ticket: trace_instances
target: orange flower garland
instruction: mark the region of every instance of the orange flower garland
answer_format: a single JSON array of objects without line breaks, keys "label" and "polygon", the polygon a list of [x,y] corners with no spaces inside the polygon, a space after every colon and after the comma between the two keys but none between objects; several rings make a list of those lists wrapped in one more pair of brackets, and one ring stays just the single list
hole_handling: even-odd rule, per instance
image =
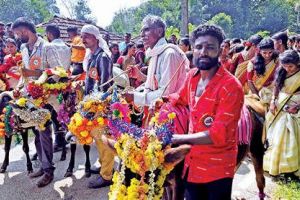
[{"label": "orange flower garland", "polygon": [[0,138],[5,136],[5,124],[2,122],[0,122]]},{"label": "orange flower garland", "polygon": [[76,136],[80,144],[90,144],[93,142],[92,131],[94,129],[98,127],[104,127],[107,123],[105,119],[101,117],[93,119],[94,120],[88,120],[88,119],[83,117],[78,113],[79,112],[75,113],[71,119],[70,123],[68,126],[69,131]]}]

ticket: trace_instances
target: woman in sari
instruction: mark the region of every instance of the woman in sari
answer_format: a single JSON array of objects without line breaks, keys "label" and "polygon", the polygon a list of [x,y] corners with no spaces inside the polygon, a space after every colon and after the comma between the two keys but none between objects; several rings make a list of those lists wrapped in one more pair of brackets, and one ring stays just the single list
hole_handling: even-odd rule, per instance
[{"label": "woman in sari", "polygon": [[127,46],[121,57],[118,58],[117,63],[118,64],[119,64],[121,69],[125,71],[128,67],[129,66],[134,65],[136,64],[134,55],[135,57],[136,49],[135,44],[130,42]]},{"label": "woman in sari", "polygon": [[297,52],[293,50],[288,50],[280,55],[281,68],[278,70],[275,82],[270,110],[267,114],[265,123],[266,127],[266,142],[267,149],[264,156],[264,170],[268,172],[270,175],[275,176],[283,174],[287,177],[299,179],[300,175],[300,107],[300,73],[299,56]]},{"label": "woman in sari", "polygon": [[225,68],[229,71],[230,71],[231,64],[231,60],[229,56],[230,46],[230,41],[231,40],[227,39],[223,41],[221,45],[221,53],[219,59],[219,60],[222,66]]},{"label": "woman in sari", "polygon": [[0,80],[4,82],[6,88],[2,88],[1,90],[5,89],[6,90],[10,90],[14,88],[15,88],[18,83],[20,76],[19,69],[19,65],[20,65],[22,61],[22,57],[20,53],[18,53],[17,45],[14,39],[10,38],[6,40],[6,46],[7,54],[4,58],[4,62],[0,67]]},{"label": "woman in sari", "polygon": [[247,81],[249,89],[245,88],[243,89],[249,92],[245,99],[245,104],[251,107],[257,112],[263,116],[265,115],[266,108],[268,107],[271,100],[272,92],[272,87],[273,87],[272,83],[274,79],[275,72],[278,65],[278,54],[274,50],[274,44],[273,40],[269,38],[265,38],[259,43],[258,48],[259,46],[259,51],[255,57],[248,63],[247,70]]}]

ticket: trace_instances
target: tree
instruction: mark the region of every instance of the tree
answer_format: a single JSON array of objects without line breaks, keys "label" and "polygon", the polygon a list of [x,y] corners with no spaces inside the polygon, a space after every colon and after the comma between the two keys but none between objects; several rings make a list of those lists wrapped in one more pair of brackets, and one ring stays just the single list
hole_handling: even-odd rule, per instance
[{"label": "tree", "polygon": [[70,18],[84,21],[89,22],[96,23],[96,19],[92,14],[90,7],[88,5],[87,0],[59,0],[61,5],[66,9]]},{"label": "tree", "polygon": [[167,27],[165,34],[166,39],[167,38],[171,38],[170,37],[173,33],[178,39],[180,36],[180,30],[177,28],[172,26],[168,26],[170,27]]},{"label": "tree", "polygon": [[232,29],[233,27],[233,23],[232,19],[230,15],[226,15],[225,13],[220,13],[216,15],[212,18],[212,19],[208,21],[208,23],[213,24],[214,24],[218,25],[224,29],[225,33],[229,36],[231,36]]},{"label": "tree", "polygon": [[[217,19],[219,24],[225,29],[226,33],[232,37],[247,38],[261,30],[266,30],[273,34],[284,29],[288,29],[294,32],[300,32],[300,28],[297,24],[297,16],[298,12],[295,12],[295,5],[300,0],[218,0],[189,0],[188,7],[188,23],[194,24],[196,26],[209,21],[220,13],[224,13],[231,18],[226,17]],[[112,23],[109,27],[110,30],[116,30],[117,33],[132,30],[134,34],[138,34],[140,29],[142,19],[148,14],[151,14],[161,16],[166,22],[167,26],[172,26],[177,28],[181,27],[181,21],[185,18],[181,11],[181,3],[187,0],[151,0],[141,4],[139,7],[135,8],[125,9],[115,15]],[[182,33],[184,30],[182,27],[181,29]]]},{"label": "tree", "polygon": [[[59,12],[59,10],[55,9],[55,5],[53,1],[54,0],[0,0],[0,17],[2,21],[7,22],[12,22],[19,17],[26,17],[31,19],[36,23],[40,23],[48,19],[54,15],[53,11],[55,10]],[[49,9],[49,5],[52,4],[52,6],[53,10]]]},{"label": "tree", "polygon": [[31,8],[36,12],[32,13],[32,14],[31,18],[35,21],[40,22],[50,19],[52,17],[52,13],[48,10],[50,9],[46,9],[47,7],[47,2],[42,0],[30,0],[30,4]]},{"label": "tree", "polygon": [[188,0],[181,0],[181,14],[182,18],[181,22],[182,20],[181,33],[183,35],[185,35],[189,33],[188,30]]},{"label": "tree", "polygon": [[52,13],[54,15],[58,15],[60,14],[60,10],[57,5],[56,0],[45,0],[47,5],[48,10],[49,8],[50,13]]},{"label": "tree", "polygon": [[91,10],[87,4],[87,0],[78,0],[76,5],[75,6],[75,13],[76,19],[80,20],[85,21],[95,22],[95,18],[92,17],[91,14],[92,13]]},{"label": "tree", "polygon": [[68,15],[70,18],[74,18],[75,16],[75,8],[77,1],[78,0],[57,0],[65,9],[68,13]]}]

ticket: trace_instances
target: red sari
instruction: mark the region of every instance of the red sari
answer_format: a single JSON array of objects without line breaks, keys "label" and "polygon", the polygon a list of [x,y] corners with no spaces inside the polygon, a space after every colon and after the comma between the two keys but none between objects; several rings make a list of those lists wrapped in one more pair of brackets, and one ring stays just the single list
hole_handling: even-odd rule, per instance
[{"label": "red sari", "polygon": [[20,74],[17,72],[12,71],[11,69],[16,66],[20,66],[22,61],[22,56],[20,53],[16,53],[13,57],[12,55],[7,55],[4,60],[4,62],[1,66],[0,64],[0,78],[6,85],[6,90],[10,89],[9,79],[13,79],[13,81],[18,81],[20,77]]}]

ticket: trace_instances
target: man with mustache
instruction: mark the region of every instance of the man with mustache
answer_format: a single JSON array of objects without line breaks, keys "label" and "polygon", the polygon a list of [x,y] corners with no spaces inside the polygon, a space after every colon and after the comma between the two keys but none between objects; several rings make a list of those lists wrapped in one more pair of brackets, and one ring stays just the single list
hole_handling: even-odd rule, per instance
[{"label": "man with mustache", "polygon": [[[110,84],[102,85],[112,78],[112,66],[111,53],[108,46],[106,42],[102,37],[99,30],[100,29],[93,25],[86,25],[82,27],[81,36],[83,43],[87,49],[86,53],[86,57],[84,63],[84,68],[88,70],[86,71],[85,86],[85,95],[88,95],[95,90],[98,91],[106,92],[111,85]],[[112,182],[113,169],[114,161],[114,152],[105,144],[100,139],[94,138],[97,148],[99,156],[99,162],[101,166],[100,173],[99,175],[89,182],[88,187],[93,189],[104,187],[110,185]]]},{"label": "man with mustache", "polygon": [[145,48],[148,48],[146,52],[146,57],[150,58],[147,76],[142,73],[137,67],[133,67],[131,76],[136,78],[140,81],[145,82],[144,86],[139,88],[133,93],[128,93],[124,95],[129,102],[134,101],[135,104],[143,106],[149,106],[156,101],[155,100],[163,95],[167,95],[176,92],[181,86],[186,76],[186,70],[189,69],[189,62],[183,51],[177,46],[173,44],[168,44],[165,38],[165,32],[166,26],[164,21],[159,16],[148,15],[143,20],[142,24],[141,35]]},{"label": "man with mustache", "polygon": [[[57,54],[56,49],[43,39],[38,37],[35,26],[32,21],[22,17],[17,19],[12,25],[12,29],[14,33],[22,42],[21,50],[22,58],[24,66],[21,71],[22,77],[23,82],[25,78],[33,80],[38,78],[46,68],[53,68],[57,67],[62,66],[58,58]],[[51,123],[47,122],[46,126],[44,131],[40,131],[34,130],[35,136],[35,144],[39,160],[41,164],[41,168],[37,171],[31,174],[30,173],[30,178],[42,177],[38,180],[37,185],[39,187],[43,187],[47,185],[52,182],[55,168],[52,160],[53,158],[53,153],[52,130]]]},{"label": "man with mustache", "polygon": [[237,79],[219,64],[218,59],[221,52],[220,46],[225,37],[223,31],[220,27],[213,25],[201,25],[191,33],[191,39],[193,46],[193,63],[196,67],[189,72],[185,81],[178,93],[170,95],[169,100],[174,105],[179,104],[188,106],[190,111],[189,122],[189,130],[188,134],[181,135],[177,134],[173,134],[173,144],[183,144],[187,143],[193,145],[190,153],[186,156],[184,166],[183,177],[185,181],[186,197],[187,200],[211,199],[218,200],[230,200],[234,170],[236,162],[237,150],[237,139],[236,130],[240,116],[244,95],[240,84]]}]

